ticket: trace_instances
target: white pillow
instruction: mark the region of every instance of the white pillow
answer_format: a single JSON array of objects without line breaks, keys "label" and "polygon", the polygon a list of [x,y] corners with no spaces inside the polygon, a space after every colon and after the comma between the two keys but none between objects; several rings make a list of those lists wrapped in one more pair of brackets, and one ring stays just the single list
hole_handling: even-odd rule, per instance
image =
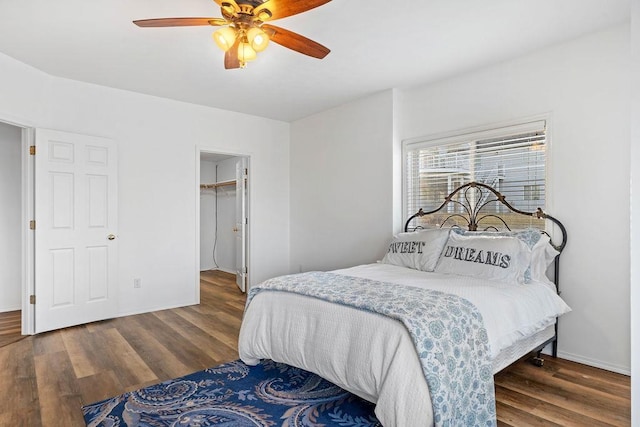
[{"label": "white pillow", "polygon": [[510,236],[470,235],[462,235],[455,233],[451,233],[438,261],[435,271],[439,273],[454,274],[469,276],[504,282],[521,284],[525,282],[524,274],[528,267],[531,259],[531,250],[520,239]]},{"label": "white pillow", "polygon": [[449,235],[449,229],[427,229],[413,232],[400,233],[394,236],[387,253],[380,262],[419,270],[432,272],[437,264],[440,255]]},{"label": "white pillow", "polygon": [[477,231],[473,232],[460,229],[453,229],[456,233],[469,236],[469,235],[510,236],[515,237],[522,241],[525,245],[531,249],[531,259],[529,268],[524,273],[525,283],[536,281],[546,283],[556,290],[556,285],[549,278],[546,273],[549,267],[559,253],[550,242],[550,238],[547,234],[536,228],[528,228],[520,230],[494,232],[496,231]]},{"label": "white pillow", "polygon": [[545,235],[542,235],[539,241],[533,246],[532,251],[530,272],[531,274],[531,280],[539,281],[545,283],[550,284],[555,287],[555,284],[548,278],[546,273],[549,267],[559,253],[551,244],[549,236]]}]

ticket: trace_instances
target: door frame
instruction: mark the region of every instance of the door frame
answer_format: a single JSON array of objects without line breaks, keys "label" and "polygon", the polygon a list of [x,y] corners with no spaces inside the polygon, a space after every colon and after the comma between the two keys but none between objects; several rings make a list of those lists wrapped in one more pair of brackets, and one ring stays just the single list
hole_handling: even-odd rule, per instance
[{"label": "door frame", "polygon": [[35,294],[35,232],[29,228],[30,220],[35,220],[35,156],[29,154],[29,146],[35,146],[35,128],[22,128],[22,135],[22,240],[23,244],[22,253],[22,335],[31,335],[35,334],[35,305],[30,303],[30,296]]},{"label": "door frame", "polygon": [[252,233],[251,231],[253,222],[251,212],[253,193],[251,182],[251,165],[252,153],[243,151],[234,151],[227,149],[196,145],[195,150],[195,212],[196,216],[195,225],[195,290],[196,304],[200,304],[200,198],[200,168],[201,154],[205,153],[210,154],[218,154],[236,157],[245,157],[247,160],[247,167],[249,178],[247,179],[246,194],[246,214],[248,218],[245,235],[247,272],[246,277],[246,292],[248,292],[251,286],[250,278],[252,277]]}]

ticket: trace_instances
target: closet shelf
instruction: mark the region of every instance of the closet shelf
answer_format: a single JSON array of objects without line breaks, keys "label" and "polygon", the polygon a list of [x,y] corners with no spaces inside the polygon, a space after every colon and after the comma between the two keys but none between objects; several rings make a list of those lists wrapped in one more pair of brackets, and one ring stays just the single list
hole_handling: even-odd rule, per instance
[{"label": "closet shelf", "polygon": [[200,185],[200,189],[214,189],[219,187],[236,185],[236,180],[230,180],[228,181],[223,181],[215,183],[207,184],[202,184]]}]

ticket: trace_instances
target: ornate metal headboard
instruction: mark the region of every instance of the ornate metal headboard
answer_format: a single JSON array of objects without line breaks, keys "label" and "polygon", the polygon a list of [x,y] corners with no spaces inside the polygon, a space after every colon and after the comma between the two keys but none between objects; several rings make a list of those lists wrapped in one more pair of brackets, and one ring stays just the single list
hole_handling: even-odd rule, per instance
[{"label": "ornate metal headboard", "polygon": [[[412,231],[427,227],[433,228],[438,227],[465,228],[470,231],[487,230],[501,231],[510,230],[514,227],[522,228],[531,227],[541,228],[542,232],[548,234],[544,228],[546,219],[556,225],[562,234],[562,240],[558,243],[550,242],[561,253],[567,242],[567,230],[560,221],[538,208],[536,212],[526,212],[513,207],[501,193],[488,185],[477,182],[470,182],[459,187],[449,194],[438,208],[431,211],[426,212],[421,209],[406,221],[404,231]],[[559,254],[554,260],[554,282],[559,291]],[[418,222],[418,224],[411,226],[412,221]],[[524,217],[527,221],[521,221]]]},{"label": "ornate metal headboard", "polygon": [[[562,234],[562,241],[558,244],[551,242],[560,253],[566,245],[567,239],[566,229],[560,221],[538,208],[536,212],[526,212],[518,209],[511,205],[501,193],[488,185],[477,182],[470,182],[459,187],[445,197],[444,202],[436,209],[426,212],[422,208],[408,219],[405,224],[404,231],[411,231],[427,227],[433,228],[438,227],[465,228],[470,231],[487,230],[499,231],[530,227],[540,228],[544,232],[544,220],[549,220],[558,227]],[[414,220],[417,224],[411,225]]]}]

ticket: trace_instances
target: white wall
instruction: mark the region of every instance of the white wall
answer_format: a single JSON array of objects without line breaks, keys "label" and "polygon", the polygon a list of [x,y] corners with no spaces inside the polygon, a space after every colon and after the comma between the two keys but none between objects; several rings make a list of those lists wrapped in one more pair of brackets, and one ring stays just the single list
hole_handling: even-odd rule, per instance
[{"label": "white wall", "polygon": [[17,127],[0,123],[0,312],[12,311],[21,309],[22,272],[21,267],[22,258],[21,209],[21,182],[22,178],[21,171],[21,129]]},{"label": "white wall", "polygon": [[32,126],[42,117],[48,106],[45,102],[52,78],[34,68],[19,62],[1,53],[0,54],[0,97],[0,121],[11,122]]},{"label": "white wall", "polygon": [[295,271],[324,270],[371,262],[381,258],[385,252],[393,230],[393,142],[393,91],[386,91],[291,123],[291,269]]},{"label": "white wall", "polygon": [[[216,232],[215,228],[216,216],[216,195],[215,190],[210,189],[200,191],[200,270],[203,271],[215,268],[213,257],[214,243]],[[205,184],[216,182],[215,173],[216,162],[200,160],[200,183]]]},{"label": "white wall", "polygon": [[[251,284],[289,271],[289,127],[286,123],[52,77],[19,63],[4,55],[0,55],[0,119],[10,117],[28,125],[111,138],[118,142],[119,168],[119,308],[121,314],[149,311],[167,307],[191,304],[196,300],[195,289],[199,259],[196,231],[197,168],[196,146],[209,151],[251,155],[253,180],[249,197],[251,206],[260,214],[251,219],[252,234],[249,244],[253,255],[249,279]],[[134,289],[132,280],[136,277],[142,278],[142,288]]]},{"label": "white wall", "polygon": [[631,139],[630,144],[631,156],[631,194],[631,249],[630,253],[631,267],[631,300],[630,305],[634,308],[631,312],[631,359],[632,375],[631,379],[632,387],[632,425],[640,427],[640,311],[637,307],[640,307],[640,2],[634,1],[632,5],[631,38],[631,55],[632,59],[631,72],[632,77],[631,86]]},{"label": "white wall", "polygon": [[[200,270],[217,269],[235,274],[236,270],[236,237],[233,229],[236,223],[236,186],[221,186],[215,190],[211,189],[202,191],[200,195],[200,235],[201,259]],[[206,161],[201,161],[201,183],[216,183],[216,166],[218,167],[217,182],[236,180],[236,164],[240,159],[235,157],[218,162]],[[213,258],[214,244],[217,235],[215,246],[215,264]],[[216,232],[216,215],[217,217],[217,233]],[[216,214],[216,202],[217,204],[217,216]]]},{"label": "white wall", "polygon": [[629,77],[629,26],[622,26],[471,73],[420,88],[414,88],[399,92],[400,136],[405,139],[515,119],[548,112],[552,113],[549,179],[548,212],[560,219],[568,229],[568,244],[562,256],[560,285],[563,297],[574,311],[560,319],[559,356],[628,374],[630,368],[629,247]]}]

